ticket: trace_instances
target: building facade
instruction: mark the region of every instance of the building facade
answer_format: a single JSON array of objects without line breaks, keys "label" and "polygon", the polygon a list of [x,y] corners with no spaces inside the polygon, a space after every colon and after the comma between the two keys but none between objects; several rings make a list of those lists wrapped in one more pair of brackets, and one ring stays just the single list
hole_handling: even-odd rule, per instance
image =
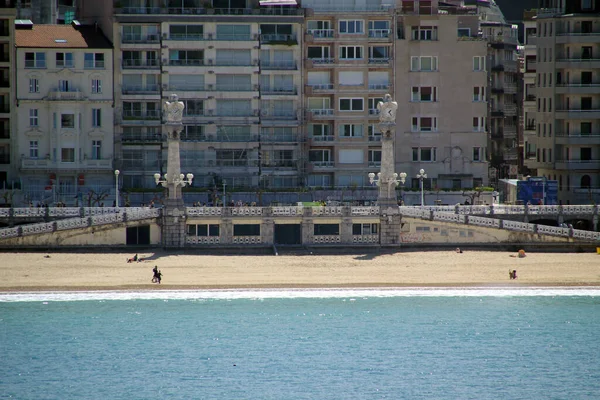
[{"label": "building facade", "polygon": [[16,87],[16,153],[19,157],[17,168],[26,199],[32,202],[57,202],[85,204],[86,199],[102,200],[114,195],[113,152],[113,121],[112,46],[99,29],[91,26],[67,25],[35,25],[28,23],[17,25],[15,33]]},{"label": "building facade", "polygon": [[537,156],[536,111],[537,113],[536,103],[536,46],[537,30],[535,18],[536,10],[525,11],[523,20],[524,28],[523,59],[522,71],[523,77],[523,111],[522,126],[524,143],[523,150],[524,175],[533,175],[531,169],[535,167],[534,163]]},{"label": "building facade", "polygon": [[12,130],[14,125],[14,102],[13,100],[15,87],[13,79],[14,67],[14,58],[12,52],[14,45],[14,24],[16,13],[15,3],[11,1],[0,3],[0,189],[13,188],[14,182],[14,169],[11,167],[15,157],[13,144],[15,136]]},{"label": "building facade", "polygon": [[398,126],[396,137],[396,160],[397,172],[407,172],[407,186],[418,188],[420,183],[417,175],[422,168],[429,177],[423,181],[425,189],[464,189],[488,185],[487,139],[488,87],[487,43],[480,33],[479,18],[475,7],[438,5],[436,1],[422,2],[403,1],[399,14],[395,47],[395,97],[399,103]]},{"label": "building facade", "polygon": [[559,201],[563,204],[577,204],[597,202],[600,198],[600,89],[600,2],[585,0],[568,1],[550,0],[541,0],[535,21],[537,30],[536,47],[537,52],[536,85],[536,134],[529,137],[530,143],[535,146],[535,158],[529,158],[526,164],[540,176],[559,181]]}]

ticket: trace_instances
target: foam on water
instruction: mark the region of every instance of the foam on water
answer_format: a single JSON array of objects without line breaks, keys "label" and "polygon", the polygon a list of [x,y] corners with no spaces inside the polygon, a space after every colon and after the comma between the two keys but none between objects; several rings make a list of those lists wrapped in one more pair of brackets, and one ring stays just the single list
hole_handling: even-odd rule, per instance
[{"label": "foam on water", "polygon": [[577,296],[596,297],[600,296],[600,287],[523,287],[517,288],[497,287],[493,288],[487,287],[436,288],[416,287],[405,288],[349,289],[344,288],[316,289],[279,289],[231,290],[163,290],[141,291],[83,291],[61,292],[0,292],[0,302],[76,301],[139,300],[201,300],[268,299],[281,298],[285,299],[302,298],[358,298],[381,297],[506,297],[510,296],[527,297],[541,296],[545,297],[566,296]]}]

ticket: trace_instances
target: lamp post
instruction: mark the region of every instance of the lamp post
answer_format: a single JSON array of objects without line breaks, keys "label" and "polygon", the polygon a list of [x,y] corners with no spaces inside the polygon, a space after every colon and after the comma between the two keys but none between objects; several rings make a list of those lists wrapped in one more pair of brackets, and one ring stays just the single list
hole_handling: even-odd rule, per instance
[{"label": "lamp post", "polygon": [[421,198],[421,207],[424,207],[424,185],[423,181],[427,178],[427,174],[425,173],[424,169],[420,169],[419,174],[417,174],[417,178],[420,180]]},{"label": "lamp post", "polygon": [[400,189],[400,197],[401,205],[404,205],[403,196],[403,188],[405,184],[407,175],[405,172],[401,172],[399,175],[400,179],[399,180],[401,184]]},{"label": "lamp post", "polygon": [[222,182],[223,190],[223,207],[224,207],[228,206],[226,204],[226,182],[224,181]]},{"label": "lamp post", "polygon": [[156,184],[157,185],[161,184],[164,187],[168,187],[169,185],[173,185],[172,189],[174,190],[177,186],[185,187],[187,185],[191,185],[194,177],[194,175],[190,173],[186,175],[182,174],[169,178],[168,174],[164,174],[164,180],[161,180],[161,176],[159,173],[155,173],[154,176]]},{"label": "lamp post", "polygon": [[[392,176],[392,182],[396,187],[400,183],[405,184],[407,175],[404,171],[399,174],[395,173]],[[375,183],[377,186],[381,186],[381,173],[369,173],[368,176],[371,184]],[[402,186],[401,188],[401,200],[402,198]]]},{"label": "lamp post", "polygon": [[115,205],[118,209],[119,205],[119,176],[120,172],[117,168],[114,172],[115,176],[115,184],[116,194],[115,201]]}]

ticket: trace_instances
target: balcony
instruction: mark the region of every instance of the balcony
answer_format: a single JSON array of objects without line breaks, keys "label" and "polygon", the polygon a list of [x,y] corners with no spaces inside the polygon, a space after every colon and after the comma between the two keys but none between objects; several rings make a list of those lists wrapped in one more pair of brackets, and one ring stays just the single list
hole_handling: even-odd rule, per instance
[{"label": "balcony", "polygon": [[332,109],[312,109],[310,110],[309,111],[309,115],[313,118],[328,118],[333,116],[334,114],[334,110]]},{"label": "balcony", "polygon": [[314,92],[312,93],[319,92],[328,92],[333,90],[335,86],[331,83],[323,83],[321,84],[308,84],[306,85],[309,90],[309,92]]},{"label": "balcony", "polygon": [[212,36],[207,36],[203,34],[171,34],[166,38],[164,38],[164,40],[171,41],[201,41],[205,40],[212,39]]},{"label": "balcony", "polygon": [[583,134],[581,133],[555,133],[556,144],[567,145],[598,145],[600,142],[600,132],[596,132],[594,133]]},{"label": "balcony", "polygon": [[160,67],[160,62],[156,59],[149,59],[145,60],[139,59],[123,59],[122,62],[122,69],[155,69]]},{"label": "balcony", "polygon": [[168,90],[173,91],[187,92],[202,91],[210,91],[214,90],[214,85],[207,85],[193,84],[192,83],[185,85],[181,85],[171,84],[168,86]]},{"label": "balcony", "polygon": [[387,83],[383,84],[368,84],[368,90],[371,91],[385,91],[389,89],[390,87],[391,86]]},{"label": "balcony", "polygon": [[159,85],[122,85],[122,94],[136,95],[155,94],[159,94]]},{"label": "balcony", "polygon": [[500,128],[496,128],[498,129],[492,130],[490,134],[492,139],[496,140],[500,140],[504,139],[504,133],[503,129]]},{"label": "balcony", "polygon": [[504,160],[507,161],[517,161],[518,159],[519,149],[517,148],[508,148],[510,149],[505,149],[504,154]]},{"label": "balcony", "polygon": [[216,91],[227,92],[245,92],[258,91],[259,89],[258,85],[246,84],[242,85],[242,84],[238,85],[228,84],[229,85],[223,84],[218,84],[220,85],[216,85]]},{"label": "balcony", "polygon": [[297,112],[293,110],[261,110],[261,116],[263,119],[286,120],[297,120]]},{"label": "balcony", "polygon": [[260,65],[262,69],[267,70],[295,70],[297,69],[297,65],[295,61],[260,61]]},{"label": "balcony", "polygon": [[314,67],[312,68],[321,67],[330,67],[334,66],[335,62],[335,59],[330,57],[326,57],[324,58],[312,58],[306,59],[309,63],[308,67]]},{"label": "balcony", "polygon": [[160,120],[161,113],[157,110],[144,111],[136,110],[125,110],[122,115],[123,121],[133,121],[140,120],[138,121],[151,120]]},{"label": "balcony", "polygon": [[504,86],[504,93],[509,94],[516,94],[517,92],[517,84],[515,83],[505,83]]},{"label": "balcony", "polygon": [[506,126],[505,124],[504,129],[504,138],[508,139],[512,139],[517,137],[517,127],[515,126]]},{"label": "balcony", "polygon": [[262,44],[277,45],[284,45],[288,46],[297,45],[298,43],[296,35],[286,34],[260,34],[260,40]]},{"label": "balcony", "polygon": [[105,159],[85,159],[79,162],[63,162],[49,159],[49,158],[42,159],[22,157],[20,166],[21,170],[26,170],[30,171],[35,170],[71,171],[107,171],[112,170],[113,162],[113,158]]},{"label": "balcony", "polygon": [[162,142],[162,134],[158,133],[123,133],[121,136],[121,141],[124,143],[157,143]]},{"label": "balcony", "polygon": [[49,92],[45,100],[58,101],[80,101],[86,99],[83,92],[77,89],[73,89],[68,91],[63,91],[57,88],[52,88]]},{"label": "balcony", "polygon": [[150,44],[154,43],[158,44],[160,41],[159,34],[122,34],[121,37],[121,44]]},{"label": "balcony", "polygon": [[332,161],[311,161],[310,164],[314,169],[323,168],[333,168],[334,166],[334,162]]},{"label": "balcony", "polygon": [[569,32],[561,32],[556,34],[556,44],[574,44],[593,43],[597,43],[600,36],[600,32],[583,32],[580,30],[576,30]]},{"label": "balcony", "polygon": [[568,170],[575,171],[573,170],[582,171],[598,171],[600,168],[600,159],[595,159],[591,160],[556,160],[555,165],[555,169],[564,170]]},{"label": "balcony", "polygon": [[309,138],[313,141],[311,142],[331,142],[335,141],[335,136],[333,135],[319,135],[317,136],[312,136]]},{"label": "balcony", "polygon": [[298,92],[295,86],[287,87],[269,87],[261,86],[260,89],[262,95],[296,95]]},{"label": "balcony", "polygon": [[169,62],[169,66],[181,67],[196,66],[204,66],[204,59],[170,59]]},{"label": "balcony", "polygon": [[600,109],[584,109],[586,110],[578,109],[557,109],[555,112],[555,118],[558,119],[600,119]]},{"label": "balcony", "polygon": [[555,63],[555,67],[559,69],[564,68],[587,69],[600,68],[600,58],[564,58],[562,59],[557,59]]},{"label": "balcony", "polygon": [[207,10],[203,7],[171,7],[167,8],[167,13],[171,15],[202,15],[207,14]]},{"label": "balcony", "polygon": [[495,108],[491,110],[491,117],[498,118],[503,118],[504,116],[504,110],[502,109]]},{"label": "balcony", "polygon": [[600,82],[594,83],[572,83],[556,84],[556,93],[561,94],[596,94],[600,92]]},{"label": "balcony", "polygon": [[115,14],[138,15],[147,15],[162,14],[162,7],[131,7],[127,6],[120,8],[115,8]]},{"label": "balcony", "polygon": [[390,37],[391,31],[390,29],[369,29],[368,33],[368,37],[374,39],[386,39]]},{"label": "balcony", "polygon": [[220,41],[253,41],[258,39],[258,37],[254,37],[253,35],[245,34],[218,34],[215,40]]},{"label": "balcony", "polygon": [[516,116],[517,114],[517,106],[513,104],[504,104],[504,114],[507,116]]},{"label": "balcony", "polygon": [[310,29],[306,31],[308,35],[312,36],[313,39],[326,39],[333,38],[334,36],[334,30],[332,29]]},{"label": "balcony", "polygon": [[276,159],[268,162],[262,162],[261,165],[262,168],[270,169],[289,168],[297,168],[298,164],[297,160]]}]

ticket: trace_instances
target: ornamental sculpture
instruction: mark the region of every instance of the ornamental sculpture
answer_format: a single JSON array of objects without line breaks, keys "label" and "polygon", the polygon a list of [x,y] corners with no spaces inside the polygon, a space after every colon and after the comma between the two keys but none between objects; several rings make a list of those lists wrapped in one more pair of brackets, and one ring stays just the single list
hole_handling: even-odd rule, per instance
[{"label": "ornamental sculpture", "polygon": [[178,100],[178,95],[174,94],[170,94],[170,101],[166,101],[163,107],[163,109],[167,125],[168,124],[182,124],[183,112],[185,107],[184,103]]},{"label": "ornamental sculpture", "polygon": [[396,114],[398,106],[397,102],[393,101],[390,94],[385,94],[383,101],[378,102],[377,107],[378,112],[379,110],[379,119],[381,123],[391,123],[395,124],[396,118]]}]

